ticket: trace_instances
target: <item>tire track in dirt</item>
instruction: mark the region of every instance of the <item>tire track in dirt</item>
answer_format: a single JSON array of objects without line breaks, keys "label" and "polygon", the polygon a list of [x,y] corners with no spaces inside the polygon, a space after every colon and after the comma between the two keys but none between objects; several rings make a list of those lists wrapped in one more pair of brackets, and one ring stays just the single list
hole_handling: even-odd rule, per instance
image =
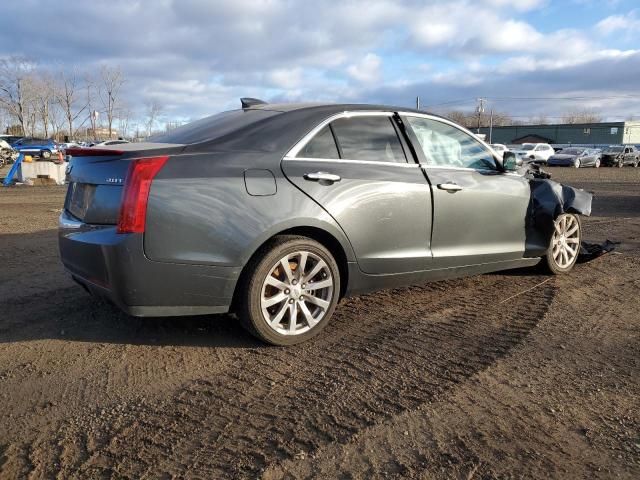
[{"label": "tire track in dirt", "polygon": [[29,461],[46,474],[60,471],[62,476],[102,476],[153,477],[188,474],[211,478],[223,476],[253,477],[274,463],[315,453],[332,443],[346,444],[365,430],[430,400],[494,362],[519,343],[543,316],[553,297],[553,282],[501,305],[501,291],[521,291],[540,283],[540,276],[492,275],[358,297],[342,304],[333,321],[319,340],[293,348],[252,348],[223,370],[186,384],[170,399],[84,412],[62,425],[53,442],[48,435],[40,436],[29,455]]},{"label": "tire track in dirt", "polygon": [[[557,279],[552,304],[532,337],[472,380],[455,385],[451,392],[444,392],[435,399],[364,430],[348,445],[328,445],[306,459],[287,460],[266,470],[264,478],[465,478],[472,472],[480,478],[507,478],[515,471],[526,478],[609,478],[615,473],[624,478],[637,478],[640,466],[634,433],[640,432],[637,414],[628,406],[637,403],[621,385],[631,382],[637,385],[638,361],[635,372],[628,356],[638,356],[639,325],[617,318],[622,303],[640,309],[638,270],[640,259],[626,256],[609,256],[578,268],[574,273]],[[613,402],[600,395],[601,388],[618,392]],[[572,393],[591,399],[577,407]],[[561,385],[569,381],[572,387],[549,389],[549,385]],[[598,351],[616,349],[615,355],[598,355]],[[601,466],[614,464],[620,466],[614,472]],[[594,383],[593,369],[604,378]],[[601,374],[606,370],[617,372],[609,378]],[[524,376],[516,372],[528,369],[530,375]],[[620,333],[611,337],[611,327]],[[594,425],[591,419],[603,419]]]}]

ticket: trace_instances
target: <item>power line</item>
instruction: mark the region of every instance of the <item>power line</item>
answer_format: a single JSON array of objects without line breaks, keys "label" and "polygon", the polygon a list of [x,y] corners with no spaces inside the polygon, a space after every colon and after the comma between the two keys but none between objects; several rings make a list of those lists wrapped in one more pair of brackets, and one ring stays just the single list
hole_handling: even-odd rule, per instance
[{"label": "power line", "polygon": [[[558,96],[546,97],[482,97],[487,101],[495,102],[508,101],[549,101],[553,100],[566,101],[602,100],[613,99],[640,99],[640,94],[627,94],[623,95],[612,95],[584,96],[566,96],[562,97]],[[447,101],[440,103],[423,106],[423,108],[431,108],[452,105],[472,103],[478,100],[475,98],[466,98],[464,99],[460,99]]]}]

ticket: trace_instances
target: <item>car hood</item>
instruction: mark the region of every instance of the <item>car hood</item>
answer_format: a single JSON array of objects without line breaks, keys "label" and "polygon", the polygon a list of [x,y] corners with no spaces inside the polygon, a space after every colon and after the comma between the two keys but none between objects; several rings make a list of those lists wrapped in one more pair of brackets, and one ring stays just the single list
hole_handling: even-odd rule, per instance
[{"label": "car hood", "polygon": [[550,161],[555,160],[563,161],[564,160],[573,160],[581,155],[571,154],[558,154],[551,156],[549,159]]}]

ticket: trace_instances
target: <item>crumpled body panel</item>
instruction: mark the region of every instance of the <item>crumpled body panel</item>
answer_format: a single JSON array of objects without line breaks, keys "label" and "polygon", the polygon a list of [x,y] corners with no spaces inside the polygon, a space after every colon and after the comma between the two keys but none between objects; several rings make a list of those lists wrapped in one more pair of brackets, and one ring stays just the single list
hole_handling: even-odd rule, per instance
[{"label": "crumpled body panel", "polygon": [[534,177],[529,180],[531,191],[531,198],[528,210],[526,224],[526,257],[534,257],[543,255],[548,248],[554,228],[554,220],[563,213],[570,213],[588,216],[591,214],[591,210],[593,195],[583,190],[561,184],[548,179]]}]

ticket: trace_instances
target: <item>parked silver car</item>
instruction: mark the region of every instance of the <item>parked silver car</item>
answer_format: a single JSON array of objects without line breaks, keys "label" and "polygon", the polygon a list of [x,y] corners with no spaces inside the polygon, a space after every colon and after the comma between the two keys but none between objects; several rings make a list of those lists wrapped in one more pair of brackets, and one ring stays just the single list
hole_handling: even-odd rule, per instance
[{"label": "parked silver car", "polygon": [[602,154],[600,149],[577,147],[569,147],[563,149],[550,157],[547,163],[548,166],[568,166],[577,168],[586,167],[592,167],[599,168],[601,165]]},{"label": "parked silver car", "polygon": [[469,131],[443,118],[419,111],[385,106],[271,104],[245,98],[243,108],[200,120],[152,139],[152,143],[68,150],[73,157],[68,194],[60,220],[59,241],[62,261],[75,280],[91,292],[106,297],[128,313],[143,316],[205,314],[233,311],[252,333],[271,344],[286,345],[304,341],[318,334],[327,324],[340,298],[373,290],[538,264],[541,259],[552,273],[569,272],[577,260],[582,236],[578,214],[590,214],[591,194],[517,172],[513,153],[506,153],[504,161]]}]

